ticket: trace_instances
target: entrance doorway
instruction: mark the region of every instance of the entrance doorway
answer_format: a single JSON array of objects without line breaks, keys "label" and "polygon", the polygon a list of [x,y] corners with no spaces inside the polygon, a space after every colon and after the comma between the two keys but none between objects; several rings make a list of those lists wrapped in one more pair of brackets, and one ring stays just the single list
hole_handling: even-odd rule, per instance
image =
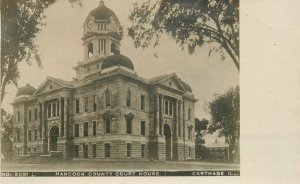
[{"label": "entrance doorway", "polygon": [[56,126],[52,126],[49,133],[49,151],[57,151],[57,141],[59,134],[59,128]]},{"label": "entrance doorway", "polygon": [[171,160],[172,156],[172,143],[171,134],[171,130],[169,126],[170,125],[164,124],[164,134],[166,143],[165,146],[166,154],[166,158],[167,160]]}]

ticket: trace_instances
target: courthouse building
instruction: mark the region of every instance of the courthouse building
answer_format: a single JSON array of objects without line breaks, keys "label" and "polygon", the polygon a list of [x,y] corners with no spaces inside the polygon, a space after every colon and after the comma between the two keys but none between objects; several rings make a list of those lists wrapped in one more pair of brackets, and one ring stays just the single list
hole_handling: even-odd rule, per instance
[{"label": "courthouse building", "polygon": [[105,6],[102,0],[98,7],[90,12],[83,25],[84,31],[82,39],[84,48],[84,58],[75,68],[77,76],[71,82],[49,76],[36,89],[29,84],[18,89],[13,105],[14,112],[14,136],[13,151],[16,158],[21,156],[34,154],[49,155],[53,152],[60,153],[65,160],[74,159],[114,159],[179,160],[195,158],[194,127],[194,104],[196,100],[189,85],[182,80],[174,73],[157,76],[150,79],[146,79],[136,74],[132,60],[120,53],[120,42],[122,38],[122,28],[119,21],[114,12]]}]

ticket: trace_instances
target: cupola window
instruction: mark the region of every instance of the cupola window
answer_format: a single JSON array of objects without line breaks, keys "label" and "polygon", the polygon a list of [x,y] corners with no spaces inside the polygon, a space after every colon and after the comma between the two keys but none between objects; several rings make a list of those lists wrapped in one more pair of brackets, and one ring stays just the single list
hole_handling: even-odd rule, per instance
[{"label": "cupola window", "polygon": [[88,47],[88,57],[92,57],[93,55],[93,44],[91,43],[89,43],[87,47]]},{"label": "cupola window", "polygon": [[107,25],[105,24],[98,24],[98,30],[106,30],[107,29]]}]

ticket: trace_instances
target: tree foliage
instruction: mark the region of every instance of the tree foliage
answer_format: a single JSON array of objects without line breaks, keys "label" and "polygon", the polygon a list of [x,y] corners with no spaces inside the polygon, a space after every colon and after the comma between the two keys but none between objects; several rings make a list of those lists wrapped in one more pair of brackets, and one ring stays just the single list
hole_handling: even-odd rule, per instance
[{"label": "tree foliage", "polygon": [[196,136],[195,140],[196,152],[196,157],[200,159],[204,159],[208,157],[209,153],[209,150],[204,146],[205,142],[204,137],[207,132],[207,130],[209,122],[208,120],[204,118],[200,120],[197,118],[195,118],[195,130]]},{"label": "tree foliage", "polygon": [[209,104],[209,108],[212,118],[212,123],[209,125],[208,132],[211,133],[218,131],[218,136],[225,136],[226,141],[229,145],[230,155],[229,154],[230,159],[239,159],[239,147],[240,125],[240,99],[239,86],[230,89],[224,94],[216,97],[216,99]]},{"label": "tree foliage", "polygon": [[239,70],[239,0],[155,0],[157,1],[148,0],[140,4],[135,3],[129,17],[132,24],[128,31],[129,36],[134,39],[135,47],[140,47],[145,48],[149,46],[153,43],[154,47],[158,45],[162,33],[166,33],[172,36],[175,40],[183,49],[187,47],[189,52],[193,53],[196,46],[201,46],[208,43],[210,47],[209,56],[213,50],[221,55],[221,60],[225,59],[225,55],[224,51],[229,55],[238,70]]},{"label": "tree foliage", "polygon": [[[18,67],[19,63],[25,61],[29,64],[36,62],[40,68],[42,66],[42,62],[38,52],[38,46],[35,41],[36,38],[41,29],[45,24],[43,21],[45,17],[44,13],[45,9],[57,2],[59,0],[1,0],[1,101],[3,100],[5,93],[5,89],[7,84],[13,84],[17,86],[17,82],[19,78],[19,72]],[[68,0],[72,3],[79,3],[80,5],[80,0]]]},{"label": "tree foliage", "polygon": [[10,160],[12,156],[13,142],[13,117],[11,114],[7,113],[6,113],[4,109],[1,109],[1,158],[5,157],[3,158],[6,160]]}]

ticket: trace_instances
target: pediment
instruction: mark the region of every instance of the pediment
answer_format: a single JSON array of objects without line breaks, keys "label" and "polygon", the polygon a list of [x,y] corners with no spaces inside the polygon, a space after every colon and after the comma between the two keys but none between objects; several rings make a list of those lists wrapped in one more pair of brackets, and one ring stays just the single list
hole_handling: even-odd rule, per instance
[{"label": "pediment", "polygon": [[159,83],[170,88],[171,88],[181,91],[185,91],[184,87],[181,84],[181,83],[176,75],[174,75],[161,81]]},{"label": "pediment", "polygon": [[36,94],[46,93],[49,92],[59,89],[66,87],[66,85],[62,83],[51,77],[47,77],[43,83],[39,86],[35,93]]}]

